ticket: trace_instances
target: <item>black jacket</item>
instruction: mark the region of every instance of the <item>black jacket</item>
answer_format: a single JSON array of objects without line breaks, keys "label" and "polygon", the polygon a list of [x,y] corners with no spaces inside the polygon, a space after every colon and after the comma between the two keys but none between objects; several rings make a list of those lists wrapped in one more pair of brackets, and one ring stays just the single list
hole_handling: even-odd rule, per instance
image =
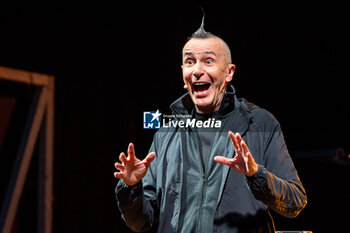
[{"label": "black jacket", "polygon": [[[214,222],[205,224],[213,224],[214,232],[274,232],[273,221],[268,210],[272,209],[285,217],[295,217],[305,206],[307,202],[306,194],[287,149],[279,123],[269,112],[250,103],[243,99],[237,99],[233,87],[228,85],[228,90],[225,94],[219,110],[219,118],[225,121],[214,137],[212,154],[225,156],[231,158],[235,156],[234,148],[228,135],[228,131],[239,132],[247,144],[256,162],[259,166],[258,172],[252,177],[247,177],[226,166],[222,166],[223,172],[223,177],[220,188]],[[178,232],[180,211],[183,168],[182,159],[186,154],[186,148],[192,146],[187,144],[185,138],[189,137],[191,128],[161,128],[155,135],[150,151],[156,152],[156,156],[143,180],[134,186],[128,187],[121,179],[116,188],[116,194],[118,205],[124,219],[129,227],[135,231],[146,231],[152,227],[157,228],[157,232],[165,233]],[[174,114],[183,115],[191,114],[194,106],[189,95],[185,94],[170,106]]]}]

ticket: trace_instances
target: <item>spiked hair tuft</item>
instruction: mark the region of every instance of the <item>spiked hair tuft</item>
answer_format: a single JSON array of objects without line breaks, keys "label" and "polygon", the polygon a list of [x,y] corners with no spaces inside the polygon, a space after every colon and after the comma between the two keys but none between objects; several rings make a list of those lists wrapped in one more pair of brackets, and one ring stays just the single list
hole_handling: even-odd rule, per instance
[{"label": "spiked hair tuft", "polygon": [[204,29],[205,19],[205,13],[203,8],[201,8],[201,9],[203,13],[203,15],[200,27],[187,39],[189,40],[194,38],[197,39],[204,39],[212,37],[215,37],[215,35],[209,32],[208,32]]}]

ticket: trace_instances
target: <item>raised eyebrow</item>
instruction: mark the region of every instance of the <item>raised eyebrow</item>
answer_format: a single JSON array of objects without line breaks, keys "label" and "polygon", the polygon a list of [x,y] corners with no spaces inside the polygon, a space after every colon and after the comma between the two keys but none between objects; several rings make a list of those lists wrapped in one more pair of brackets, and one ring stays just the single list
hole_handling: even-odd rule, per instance
[{"label": "raised eyebrow", "polygon": [[[212,51],[205,51],[204,54],[211,54],[215,56],[216,56],[216,53]],[[185,51],[184,56],[192,56],[195,55],[191,52],[186,52]]]},{"label": "raised eyebrow", "polygon": [[185,51],[184,56],[193,56],[193,53],[191,52],[186,52]]}]

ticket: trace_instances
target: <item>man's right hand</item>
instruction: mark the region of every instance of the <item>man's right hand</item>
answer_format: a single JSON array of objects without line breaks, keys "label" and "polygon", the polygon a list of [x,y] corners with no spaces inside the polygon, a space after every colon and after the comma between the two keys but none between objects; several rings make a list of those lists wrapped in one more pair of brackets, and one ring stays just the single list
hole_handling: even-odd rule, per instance
[{"label": "man's right hand", "polygon": [[141,161],[135,155],[135,151],[134,146],[131,142],[128,147],[128,157],[126,157],[124,152],[120,153],[119,159],[122,163],[115,163],[115,168],[120,171],[116,173],[115,171],[114,176],[119,179],[121,178],[128,186],[131,186],[136,184],[145,176],[147,171],[150,164],[154,159],[156,155],[154,151],[147,155],[145,159]]}]

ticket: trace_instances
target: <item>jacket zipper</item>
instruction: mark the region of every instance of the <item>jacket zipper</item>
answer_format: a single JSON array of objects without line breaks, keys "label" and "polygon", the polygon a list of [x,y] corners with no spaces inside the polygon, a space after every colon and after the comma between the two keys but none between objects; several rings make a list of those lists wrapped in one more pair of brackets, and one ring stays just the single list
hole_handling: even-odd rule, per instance
[{"label": "jacket zipper", "polygon": [[[207,176],[209,171],[209,167],[210,161],[208,161],[208,164],[204,164],[203,158],[201,154],[199,154],[200,157],[202,161],[202,167],[201,171],[202,177],[201,181],[202,185],[201,190],[199,208],[197,218],[197,224],[198,222],[197,228],[197,232],[201,233],[203,230],[202,226],[206,226],[208,224],[206,223],[202,224],[201,222],[202,218],[201,218],[204,200],[206,198],[207,180]],[[199,139],[198,132],[197,129],[195,133],[197,148],[199,148],[198,141]],[[209,158],[210,160],[211,156],[213,145],[214,142],[211,143],[209,154]],[[216,133],[211,137],[214,139],[216,135]]]},{"label": "jacket zipper", "polygon": [[206,186],[205,181],[206,180],[205,173],[204,163],[201,153],[200,155],[199,144],[199,137],[197,129],[195,129],[193,130],[194,134],[195,142],[198,150],[199,158],[201,158],[201,173],[202,177],[201,178],[201,186],[200,191],[201,191],[200,195],[200,199],[198,207],[197,222],[196,232],[200,233],[202,229],[201,230],[201,226],[204,225],[201,223],[202,217],[201,219],[202,212],[203,198],[204,200]]}]

